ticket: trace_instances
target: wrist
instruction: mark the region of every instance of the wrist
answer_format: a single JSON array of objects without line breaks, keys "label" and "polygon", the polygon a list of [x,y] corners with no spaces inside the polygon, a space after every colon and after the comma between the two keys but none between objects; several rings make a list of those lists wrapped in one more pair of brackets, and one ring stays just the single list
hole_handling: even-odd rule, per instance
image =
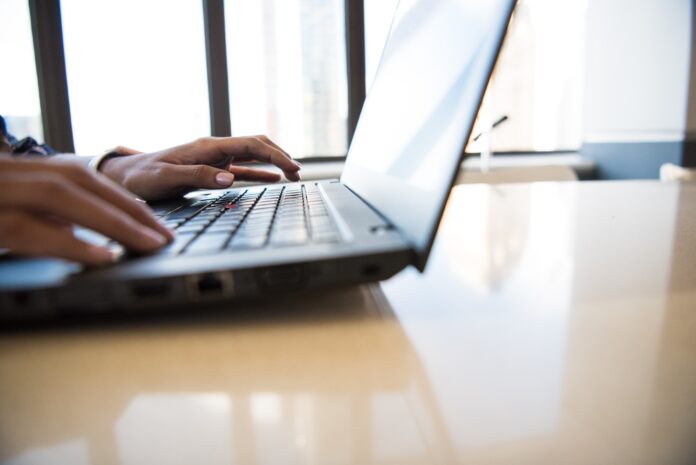
[{"label": "wrist", "polygon": [[102,159],[98,166],[98,172],[106,176],[119,184],[123,185],[124,181],[123,171],[125,170],[121,162],[126,158],[119,155],[120,154],[116,154]]},{"label": "wrist", "polygon": [[104,172],[104,168],[108,161],[112,159],[121,155],[121,154],[114,150],[110,150],[103,153],[103,154],[93,157],[89,162],[88,167],[93,170],[97,172]]}]

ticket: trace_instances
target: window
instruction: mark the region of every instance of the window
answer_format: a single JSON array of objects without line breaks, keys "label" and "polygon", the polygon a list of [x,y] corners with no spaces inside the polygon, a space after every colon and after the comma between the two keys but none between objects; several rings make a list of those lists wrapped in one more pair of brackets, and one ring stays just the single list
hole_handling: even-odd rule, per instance
[{"label": "window", "polygon": [[[580,147],[582,140],[582,100],[583,52],[586,0],[520,0],[516,9],[473,133],[477,134],[505,115],[509,119],[491,133],[491,148],[498,152],[575,150]],[[365,2],[366,76],[368,88],[375,73],[397,0]],[[467,149],[472,152],[481,152],[485,137],[476,142],[471,142]]]},{"label": "window", "polygon": [[[233,135],[268,134],[296,157],[342,155],[347,151],[349,127],[362,98],[361,79],[347,79],[351,69],[362,69],[361,56],[364,51],[366,89],[371,85],[398,0],[207,0],[215,12],[224,7],[229,107],[225,103],[214,106],[217,133],[228,127]],[[60,0],[61,16],[50,20],[62,23],[71,114],[76,150],[81,153],[94,154],[118,144],[149,151],[211,134],[209,84],[216,96],[224,87],[223,66],[209,68],[214,75],[208,79],[202,1],[132,0]],[[578,149],[582,138],[581,121],[584,29],[587,0],[520,0],[475,128],[474,135],[504,115],[509,119],[492,133],[492,148],[496,151],[546,151]],[[26,0],[4,0],[0,5],[2,16],[12,18],[0,32],[0,48],[18,72],[3,74],[0,105],[17,134],[41,134],[39,107]],[[484,138],[469,145],[469,151],[481,151]],[[221,40],[221,31],[209,33],[211,40]],[[364,32],[365,49],[354,39]],[[346,54],[347,36],[352,47],[350,61]],[[358,21],[364,8],[364,23]]]},{"label": "window", "polygon": [[174,2],[163,0],[102,0],[97,2],[86,0],[60,0],[70,102],[76,153],[95,154],[117,145],[123,145],[145,151],[158,149],[192,140],[210,133],[202,8],[201,0],[182,0]]},{"label": "window", "polygon": [[[504,115],[510,119],[491,133],[491,146],[494,151],[550,151],[579,149],[582,142],[582,86],[584,59],[584,37],[586,0],[522,0],[517,6],[497,66],[486,94],[474,133],[477,134]],[[481,151],[481,147],[472,142],[469,149],[475,152]]]},{"label": "window", "polygon": [[32,36],[28,5],[27,0],[1,0],[0,5],[0,16],[3,20],[0,29],[0,56],[3,62],[2,73],[0,73],[0,114],[5,117],[10,133],[20,138],[30,135],[40,140],[43,136],[43,132]]},{"label": "window", "polygon": [[364,9],[365,35],[365,64],[366,74],[365,79],[368,92],[370,88],[380,60],[382,51],[389,32],[393,16],[399,1],[400,0],[381,0],[379,1],[366,1]]},{"label": "window", "polygon": [[232,135],[267,134],[295,157],[337,155],[345,155],[347,148],[347,87],[343,0],[225,0],[225,6]]}]

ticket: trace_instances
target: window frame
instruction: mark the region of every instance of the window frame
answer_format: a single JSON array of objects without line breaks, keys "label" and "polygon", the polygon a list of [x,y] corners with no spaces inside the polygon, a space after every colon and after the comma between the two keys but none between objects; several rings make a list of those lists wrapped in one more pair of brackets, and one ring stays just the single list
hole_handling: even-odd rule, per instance
[{"label": "window frame", "polygon": [[[74,152],[74,145],[63,38],[60,0],[28,0],[30,14],[45,142],[61,152]],[[210,135],[223,138],[231,135],[233,124],[230,108],[230,93],[228,75],[230,71],[227,57],[224,7],[225,0],[202,0],[207,68],[210,122]],[[344,0],[344,10],[348,108],[347,129],[347,147],[349,147],[366,97],[365,60],[365,33],[364,0]],[[548,152],[536,152],[529,150],[495,152],[505,155],[576,153],[576,150],[556,150]],[[346,157],[323,154],[315,154],[302,159],[311,162],[338,161]],[[468,156],[479,156],[478,152],[468,152]]]},{"label": "window frame", "polygon": [[[61,152],[74,152],[74,143],[71,119],[63,38],[60,0],[28,0],[29,4],[41,109],[46,143]],[[210,120],[210,135],[218,137],[230,136],[232,131],[228,77],[229,70],[226,51],[224,0],[201,0],[203,9]],[[345,9],[346,53],[348,92],[348,146],[354,132],[366,94],[365,79],[364,0],[344,0]],[[346,158],[316,154],[304,160],[334,160]]]},{"label": "window frame", "polygon": [[60,0],[28,0],[34,49],[40,104],[45,142],[60,152],[74,153],[74,144],[69,100],[60,8]]}]

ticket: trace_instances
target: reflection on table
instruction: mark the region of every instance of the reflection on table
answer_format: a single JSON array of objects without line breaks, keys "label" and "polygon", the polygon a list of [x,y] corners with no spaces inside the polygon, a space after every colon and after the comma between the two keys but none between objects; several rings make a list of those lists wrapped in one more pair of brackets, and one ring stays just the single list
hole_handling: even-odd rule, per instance
[{"label": "reflection on table", "polygon": [[221,312],[144,319],[127,322],[7,331],[0,334],[0,464],[270,464],[274,463],[361,464],[484,463],[672,464],[696,462],[696,198],[696,186],[647,182],[617,183],[549,183],[458,187],[450,201],[425,275],[409,269],[383,284],[247,302]]}]

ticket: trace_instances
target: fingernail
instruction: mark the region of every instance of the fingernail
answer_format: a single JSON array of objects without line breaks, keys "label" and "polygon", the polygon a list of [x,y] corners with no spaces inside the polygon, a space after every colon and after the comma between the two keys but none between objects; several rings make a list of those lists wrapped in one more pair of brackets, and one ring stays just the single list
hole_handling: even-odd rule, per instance
[{"label": "fingernail", "polygon": [[175,233],[175,231],[164,224],[164,223],[161,219],[157,219],[158,224],[163,228],[170,237],[170,239],[174,237]]},{"label": "fingernail", "polygon": [[112,263],[116,262],[119,257],[115,252],[106,248],[101,247],[93,245],[89,245],[88,248],[91,255],[100,263],[105,264]]},{"label": "fingernail", "polygon": [[162,246],[167,243],[167,238],[166,238],[157,232],[148,228],[143,228],[143,234],[151,241],[153,246]]},{"label": "fingernail", "polygon": [[216,181],[219,185],[227,187],[227,186],[231,185],[234,180],[234,175],[230,173],[221,172],[216,175],[215,179]]},{"label": "fingernail", "polygon": [[294,160],[293,159],[294,164],[299,168],[302,168],[302,165],[298,162]]},{"label": "fingernail", "polygon": [[175,237],[175,233],[172,229],[164,227],[167,235],[165,237],[167,240],[167,242],[171,242],[174,238]]}]

